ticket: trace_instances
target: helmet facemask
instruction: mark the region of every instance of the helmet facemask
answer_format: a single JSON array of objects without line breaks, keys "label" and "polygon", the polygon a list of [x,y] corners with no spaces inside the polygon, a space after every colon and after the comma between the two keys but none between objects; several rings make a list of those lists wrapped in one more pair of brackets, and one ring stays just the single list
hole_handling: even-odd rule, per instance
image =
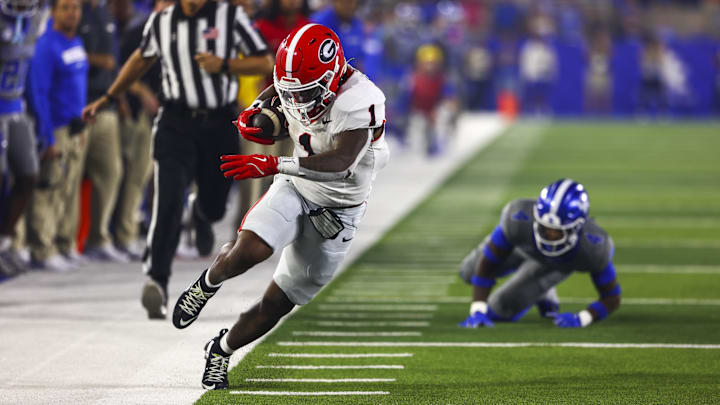
[{"label": "helmet facemask", "polygon": [[335,76],[335,72],[328,70],[318,79],[309,83],[302,84],[299,79],[286,77],[278,78],[274,71],[274,85],[285,111],[306,125],[310,125],[323,115],[329,108],[336,96],[336,93],[330,90],[330,86]]},{"label": "helmet facemask", "polygon": [[0,11],[4,14],[8,16],[15,17],[31,17],[36,14],[39,9],[39,0],[2,0],[0,3]]},{"label": "helmet facemask", "polygon": [[579,240],[579,234],[586,220],[581,217],[569,224],[562,225],[560,219],[555,215],[548,213],[541,216],[535,206],[533,229],[534,237],[537,249],[545,256],[556,257],[568,252],[576,246]]}]

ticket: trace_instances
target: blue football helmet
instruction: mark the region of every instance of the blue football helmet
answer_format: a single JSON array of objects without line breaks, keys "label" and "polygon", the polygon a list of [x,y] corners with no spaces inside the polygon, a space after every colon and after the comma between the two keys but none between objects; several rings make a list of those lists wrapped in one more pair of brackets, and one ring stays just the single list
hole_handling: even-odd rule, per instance
[{"label": "blue football helmet", "polygon": [[31,17],[36,14],[40,7],[40,0],[0,0],[0,10],[4,15],[12,17]]},{"label": "blue football helmet", "polygon": [[566,178],[557,181],[549,185],[542,190],[534,208],[534,221],[533,225],[534,237],[537,248],[542,254],[552,257],[559,256],[573,249],[578,244],[580,232],[587,218],[589,209],[589,198],[583,186],[571,179]]}]

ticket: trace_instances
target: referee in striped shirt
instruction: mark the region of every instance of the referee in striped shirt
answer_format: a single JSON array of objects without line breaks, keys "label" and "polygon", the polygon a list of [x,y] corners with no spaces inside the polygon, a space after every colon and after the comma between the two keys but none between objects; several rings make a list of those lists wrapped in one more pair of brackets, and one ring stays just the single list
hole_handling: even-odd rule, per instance
[{"label": "referee in striped shirt", "polygon": [[[243,9],[223,1],[205,0],[180,0],[177,4],[151,14],[145,26],[140,46],[130,57],[105,95],[86,107],[82,117],[90,121],[102,107],[115,100],[159,60],[162,68],[161,84],[163,104],[153,127],[154,141],[153,153],[155,195],[147,250],[143,266],[149,278],[143,288],[142,303],[151,319],[162,319],[166,317],[167,287],[173,258],[179,241],[186,188],[195,180],[199,189],[193,209],[193,218],[198,236],[198,251],[209,255],[213,242],[211,223],[223,217],[231,181],[224,178],[218,166],[220,155],[238,153],[239,141],[233,122],[238,112],[236,102],[238,89],[237,74],[266,75],[272,71],[273,59],[263,38],[254,28]],[[201,246],[200,237],[206,242]]]}]

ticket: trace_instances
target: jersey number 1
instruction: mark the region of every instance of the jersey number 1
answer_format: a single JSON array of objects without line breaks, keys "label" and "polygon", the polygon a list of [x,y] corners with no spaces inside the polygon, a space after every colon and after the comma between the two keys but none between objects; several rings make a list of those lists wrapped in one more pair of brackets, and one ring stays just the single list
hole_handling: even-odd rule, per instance
[{"label": "jersey number 1", "polygon": [[310,156],[311,156],[315,154],[313,150],[310,141],[311,139],[311,135],[307,133],[303,133],[299,138],[299,142]]}]

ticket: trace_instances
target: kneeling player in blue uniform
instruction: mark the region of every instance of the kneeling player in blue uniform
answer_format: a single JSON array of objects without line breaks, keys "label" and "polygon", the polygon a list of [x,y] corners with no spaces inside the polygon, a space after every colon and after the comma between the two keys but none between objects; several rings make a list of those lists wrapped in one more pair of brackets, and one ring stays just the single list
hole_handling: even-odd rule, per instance
[{"label": "kneeling player in blue uniform", "polygon": [[[465,327],[492,326],[494,321],[515,321],[521,318],[533,305],[537,305],[542,316],[552,318],[558,327],[584,327],[605,318],[620,306],[620,290],[612,260],[614,245],[607,233],[588,217],[589,199],[584,187],[571,179],[561,179],[543,189],[537,201],[526,199],[515,200],[506,205],[501,215],[500,223],[492,233],[466,257],[461,266],[460,275],[464,280],[474,286],[473,301],[470,308],[470,315],[458,326]],[[559,301],[554,286],[570,276],[573,271],[588,272],[599,295],[599,300],[590,303],[586,309],[576,313],[558,313]],[[490,295],[497,278],[513,273],[512,277]]]}]

